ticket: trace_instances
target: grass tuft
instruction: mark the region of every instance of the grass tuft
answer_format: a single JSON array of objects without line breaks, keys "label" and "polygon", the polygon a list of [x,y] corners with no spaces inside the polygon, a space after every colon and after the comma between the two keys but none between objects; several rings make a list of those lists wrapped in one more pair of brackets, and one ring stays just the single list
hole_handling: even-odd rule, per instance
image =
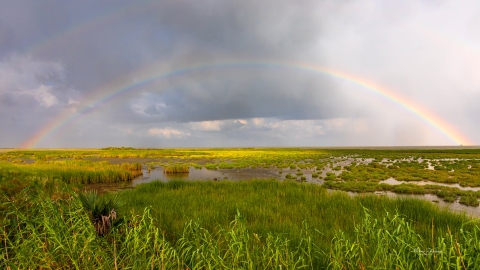
[{"label": "grass tuft", "polygon": [[164,167],[163,172],[168,174],[173,173],[189,173],[189,167],[188,165],[184,165],[177,164],[173,165],[168,165]]}]

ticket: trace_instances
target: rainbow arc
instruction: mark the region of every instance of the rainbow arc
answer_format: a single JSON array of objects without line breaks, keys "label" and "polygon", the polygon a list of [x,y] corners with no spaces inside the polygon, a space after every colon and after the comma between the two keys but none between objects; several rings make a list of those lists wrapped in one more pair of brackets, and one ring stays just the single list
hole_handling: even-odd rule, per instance
[{"label": "rainbow arc", "polygon": [[266,62],[252,61],[236,61],[232,62],[227,62],[192,66],[168,71],[162,71],[161,65],[155,65],[147,67],[130,75],[111,82],[91,92],[92,93],[83,104],[82,108],[76,112],[66,113],[60,114],[48,123],[21,145],[21,148],[33,148],[52,134],[59,131],[62,127],[83,115],[87,111],[96,109],[118,97],[125,93],[132,91],[151,82],[168,78],[180,76],[206,70],[221,70],[229,68],[278,68],[295,71],[311,72],[315,74],[319,74],[336,78],[350,82],[371,93],[379,95],[400,107],[412,113],[436,130],[451,140],[454,145],[473,145],[472,141],[451,125],[427,109],[402,96],[398,93],[386,87],[356,75],[327,67],[305,63]]}]

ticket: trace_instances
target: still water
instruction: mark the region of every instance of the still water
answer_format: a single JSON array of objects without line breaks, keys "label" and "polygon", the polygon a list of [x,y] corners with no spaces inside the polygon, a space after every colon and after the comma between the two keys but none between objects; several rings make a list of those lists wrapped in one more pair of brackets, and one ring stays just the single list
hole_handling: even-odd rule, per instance
[{"label": "still water", "polygon": [[[164,182],[172,180],[199,181],[211,180],[215,181],[226,180],[237,180],[259,178],[272,178],[283,179],[288,172],[294,174],[295,170],[283,170],[283,174],[279,174],[278,170],[264,169],[246,169],[218,170],[196,169],[190,166],[190,173],[164,174],[162,168],[157,168],[153,170],[149,171],[147,169],[143,170],[143,174],[129,183],[120,183],[102,184],[90,187],[99,190],[99,192],[114,191],[131,188],[144,183],[148,183],[154,181],[162,181]],[[456,201],[452,203],[448,203],[439,198],[435,195],[428,194],[422,195],[413,195],[397,194],[390,192],[381,192],[376,195],[400,198],[416,198],[429,201],[438,205],[442,208],[446,208],[452,211],[464,213],[469,216],[480,217],[480,207],[472,207],[463,205]],[[454,187],[464,190],[480,190],[480,188],[462,187],[457,184],[444,184],[425,181],[420,182],[408,182],[420,185],[433,184]],[[306,176],[308,182],[319,184],[323,184],[323,181],[311,178],[311,172],[307,172],[303,175]],[[386,184],[395,185],[402,184],[402,181],[398,181],[392,178],[380,182]],[[350,195],[355,196],[359,194],[349,192]],[[334,192],[343,192],[341,191],[331,191]]]},{"label": "still water", "polygon": [[388,178],[388,179],[378,182],[380,183],[392,185],[408,184],[419,185],[421,186],[426,185],[435,185],[448,187],[457,188],[461,190],[474,191],[480,191],[480,187],[463,187],[458,184],[459,183],[453,184],[448,184],[435,182],[427,181],[399,181],[393,178]]},{"label": "still water", "polygon": [[169,174],[163,173],[163,168],[158,168],[150,171],[146,170],[143,170],[143,175],[133,180],[132,186],[136,186],[140,184],[147,183],[154,181],[161,181],[165,182],[171,180],[191,180],[195,181],[202,180],[215,180],[228,179],[229,177],[223,172],[215,170],[208,170],[204,168],[200,169],[197,169],[190,167],[189,173],[179,173]]},{"label": "still water", "polygon": [[[415,198],[429,201],[436,204],[441,208],[445,208],[451,211],[462,213],[466,214],[466,215],[471,217],[480,218],[480,207],[473,207],[464,205],[459,203],[459,200],[454,201],[456,202],[450,203],[444,202],[443,200],[435,195],[430,194],[418,195],[412,194],[414,195],[408,194],[398,194],[391,192],[378,192],[373,194],[375,194],[378,196],[387,196],[393,198]],[[358,196],[365,195],[365,193],[361,193],[347,192],[351,196]],[[331,192],[344,192],[342,191],[332,190]],[[370,194],[372,193],[367,193]]]}]

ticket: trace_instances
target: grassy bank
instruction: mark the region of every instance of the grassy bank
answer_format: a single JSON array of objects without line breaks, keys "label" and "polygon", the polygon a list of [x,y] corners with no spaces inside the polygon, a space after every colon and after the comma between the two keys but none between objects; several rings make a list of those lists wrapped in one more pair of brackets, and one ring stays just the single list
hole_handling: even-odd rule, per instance
[{"label": "grassy bank", "polygon": [[78,160],[72,160],[70,161],[41,161],[30,164],[4,162],[0,162],[0,189],[9,196],[13,195],[33,182],[50,182],[56,180],[62,181],[67,184],[82,184],[105,183],[109,183],[125,181],[129,181],[142,174],[142,165],[137,163],[129,164],[129,163],[114,165],[107,162],[94,162]]},{"label": "grassy bank", "polygon": [[[406,181],[430,180],[445,183],[459,183],[466,186],[478,186],[480,150],[349,150],[288,149],[153,149],[108,148],[85,150],[8,151],[0,154],[0,268],[5,269],[240,269],[453,269],[475,269],[480,263],[479,221],[441,209],[429,202],[412,199],[395,199],[371,195],[350,196],[343,192],[329,192],[322,186],[277,180],[231,181],[154,182],[115,194],[107,194],[99,203],[117,195],[123,203],[114,211],[103,209],[103,215],[120,217],[111,229],[98,234],[100,223],[111,221],[92,217],[93,211],[83,206],[78,196],[65,185],[106,182],[127,181],[141,173],[141,164],[114,165],[107,162],[95,162],[84,160],[90,158],[156,158],[148,167],[183,165],[213,169],[254,168],[289,168],[292,178],[303,177],[305,169],[318,175],[321,168],[329,167],[326,187],[363,192],[382,190],[415,194],[434,193],[448,201],[460,197],[463,204],[476,205],[480,192],[462,191],[450,187],[405,185],[390,186],[377,182],[393,176]],[[347,166],[341,162],[353,158],[357,161]],[[428,164],[420,159],[437,159]],[[341,172],[337,177],[331,170]],[[88,201],[96,201],[92,195]]]},{"label": "grassy bank", "polygon": [[452,269],[475,269],[480,261],[479,225],[465,216],[438,210],[435,206],[419,200],[395,200],[370,196],[352,198],[342,193],[329,193],[317,186],[274,181],[214,182],[172,182],[166,183],[156,182],[119,194],[124,201],[124,207],[118,211],[124,220],[103,236],[97,235],[88,210],[83,207],[76,194],[65,190],[58,181],[54,189],[33,185],[16,195],[15,201],[6,199],[0,209],[2,216],[0,227],[0,267],[4,269],[198,269],[356,269],[360,268],[387,269]]},{"label": "grassy bank", "polygon": [[146,185],[140,185],[136,189],[120,192],[126,203],[124,210],[139,213],[147,206],[152,208],[152,214],[161,228],[169,228],[165,233],[166,238],[171,241],[179,240],[184,224],[190,220],[196,220],[208,230],[214,230],[218,225],[226,227],[239,211],[244,217],[248,229],[263,237],[270,233],[281,234],[287,237],[294,243],[301,241],[292,236],[301,234],[303,222],[320,231],[312,236],[319,247],[327,250],[338,229],[344,230],[349,236],[353,235],[355,225],[364,215],[363,207],[371,209],[373,218],[381,219],[387,212],[392,213],[398,212],[412,222],[413,228],[424,238],[430,241],[432,237],[432,223],[435,228],[435,233],[446,233],[449,226],[453,231],[469,220],[467,217],[438,209],[437,206],[425,201],[408,199],[392,199],[372,195],[352,197],[345,193],[329,192],[321,186],[284,181],[268,180],[269,181],[215,182],[183,182],[179,181],[163,182],[156,182]]}]

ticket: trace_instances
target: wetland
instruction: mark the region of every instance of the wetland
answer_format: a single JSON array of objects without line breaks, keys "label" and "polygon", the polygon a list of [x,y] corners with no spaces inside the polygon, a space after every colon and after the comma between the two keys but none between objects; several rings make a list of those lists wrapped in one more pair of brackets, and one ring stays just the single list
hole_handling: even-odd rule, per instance
[{"label": "wetland", "polygon": [[[478,238],[471,240],[478,231],[480,187],[480,149],[470,147],[370,149],[261,148],[175,149],[143,149],[109,147],[102,149],[57,149],[31,150],[11,149],[0,151],[0,188],[2,195],[2,242],[0,264],[5,267],[32,268],[37,265],[47,268],[68,268],[80,265],[84,268],[108,268],[136,265],[136,268],[201,269],[231,268],[270,269],[288,268],[331,269],[357,268],[360,263],[371,267],[390,268],[394,265],[414,265],[426,269],[448,268],[459,262],[467,269],[472,269],[480,259]],[[351,257],[345,257],[345,251],[359,246],[370,252],[354,251]],[[391,251],[403,249],[400,243],[407,244],[399,257],[394,258]],[[398,233],[387,242],[380,235]],[[419,252],[413,250],[438,250],[439,254]],[[97,253],[86,256],[87,248]],[[69,239],[71,233],[75,233],[75,241]],[[59,246],[59,237],[66,241]]]}]

